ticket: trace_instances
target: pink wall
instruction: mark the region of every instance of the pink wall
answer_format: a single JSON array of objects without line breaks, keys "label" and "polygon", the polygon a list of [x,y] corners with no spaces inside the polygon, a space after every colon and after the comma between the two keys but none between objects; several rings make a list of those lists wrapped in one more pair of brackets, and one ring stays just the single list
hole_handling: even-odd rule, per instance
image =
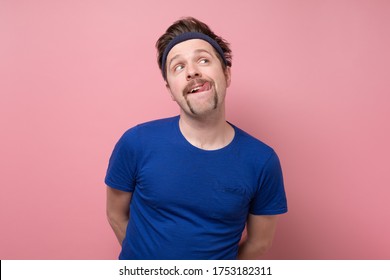
[{"label": "pink wall", "polygon": [[140,122],[178,114],[177,106],[169,98],[155,62],[154,42],[167,26],[181,16],[192,15],[210,24],[213,29],[231,42],[234,54],[232,85],[228,93],[228,119],[275,148],[283,164],[290,212],[280,218],[273,249],[264,257],[275,259],[390,259],[390,187],[389,157],[390,81],[389,1],[288,1],[219,1],[200,0],[195,2],[171,1],[22,1],[0,0],[0,121],[1,127],[0,166],[2,182],[0,189],[0,259],[115,259],[120,248],[105,219],[105,189],[103,181],[109,156],[118,137],[128,128]]}]

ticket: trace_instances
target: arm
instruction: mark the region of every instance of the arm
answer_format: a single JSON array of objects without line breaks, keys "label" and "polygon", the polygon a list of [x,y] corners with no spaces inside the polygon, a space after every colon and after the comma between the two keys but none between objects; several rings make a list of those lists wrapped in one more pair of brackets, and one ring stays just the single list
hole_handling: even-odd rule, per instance
[{"label": "arm", "polygon": [[255,215],[249,214],[247,222],[247,235],[245,240],[239,245],[238,259],[255,259],[266,252],[271,246],[276,227],[277,217],[276,215],[271,215],[267,216],[261,215]]},{"label": "arm", "polygon": [[120,244],[122,244],[125,237],[127,225],[129,220],[129,209],[132,193],[128,192],[121,191],[107,186],[107,194],[106,209],[108,221],[112,228]]}]

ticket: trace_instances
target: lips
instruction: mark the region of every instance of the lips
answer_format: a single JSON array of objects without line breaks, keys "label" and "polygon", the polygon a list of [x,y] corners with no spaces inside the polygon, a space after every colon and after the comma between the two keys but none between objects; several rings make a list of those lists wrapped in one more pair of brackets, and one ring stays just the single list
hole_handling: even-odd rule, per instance
[{"label": "lips", "polygon": [[193,94],[202,92],[207,91],[211,89],[211,83],[207,81],[195,81],[197,82],[193,82],[190,86],[189,84],[185,92],[188,94]]},{"label": "lips", "polygon": [[188,93],[191,93],[189,94],[194,93],[195,93],[199,91],[202,87],[204,85],[198,85],[200,86],[196,86],[196,87],[191,89]]}]

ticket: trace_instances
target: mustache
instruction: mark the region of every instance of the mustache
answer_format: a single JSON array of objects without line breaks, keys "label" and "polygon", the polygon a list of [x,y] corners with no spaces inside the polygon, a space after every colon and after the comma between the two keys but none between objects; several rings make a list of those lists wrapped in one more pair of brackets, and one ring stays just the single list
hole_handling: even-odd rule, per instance
[{"label": "mustache", "polygon": [[213,85],[213,82],[202,78],[198,78],[190,81],[189,82],[186,87],[185,87],[183,91],[183,95],[189,94],[187,93],[195,86],[200,84],[202,85],[206,83],[207,82]]}]

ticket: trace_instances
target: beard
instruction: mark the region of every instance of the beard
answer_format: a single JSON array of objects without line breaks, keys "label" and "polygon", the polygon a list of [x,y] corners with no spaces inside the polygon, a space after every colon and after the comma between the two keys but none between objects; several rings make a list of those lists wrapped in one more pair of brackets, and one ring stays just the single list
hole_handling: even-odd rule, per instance
[{"label": "beard", "polygon": [[[214,81],[212,81],[204,79],[194,79],[189,83],[183,91],[183,95],[185,99],[188,109],[193,115],[200,116],[210,111],[212,111],[218,108],[219,101],[219,97],[214,85]],[[212,91],[212,95],[208,101],[204,104],[196,104],[197,102],[193,100],[189,96],[193,94],[195,95],[198,93],[189,93],[189,92],[195,85],[200,84],[206,84],[204,83],[208,83],[210,84],[210,88]]]}]

